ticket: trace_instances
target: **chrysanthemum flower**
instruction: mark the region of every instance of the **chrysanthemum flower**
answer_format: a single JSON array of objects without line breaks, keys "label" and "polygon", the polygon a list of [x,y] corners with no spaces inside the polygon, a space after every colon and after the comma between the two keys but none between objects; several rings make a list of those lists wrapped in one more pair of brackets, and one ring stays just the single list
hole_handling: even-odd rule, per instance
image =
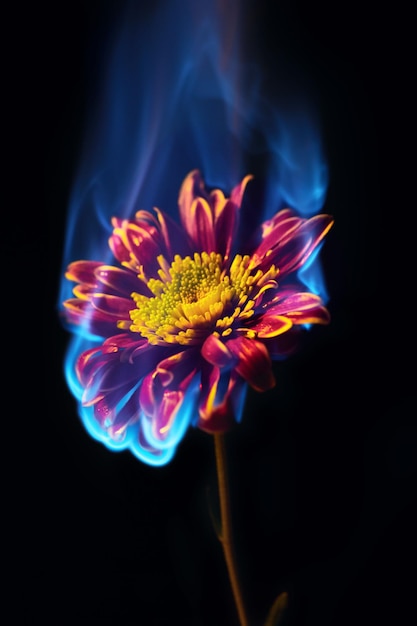
[{"label": "chrysanthemum flower", "polygon": [[64,303],[65,318],[69,323],[81,326],[102,339],[80,355],[76,363],[76,373],[83,390],[81,404],[91,408],[95,419],[111,439],[120,440],[134,424],[138,445],[149,455],[161,455],[178,444],[178,431],[182,435],[189,423],[209,433],[227,431],[239,416],[243,394],[247,384],[257,391],[266,391],[275,385],[271,360],[286,356],[294,347],[294,341],[301,326],[329,323],[329,313],[318,295],[306,291],[297,274],[332,226],[332,217],[322,214],[306,219],[289,209],[282,210],[261,225],[251,248],[235,250],[234,240],[244,191],[252,176],[247,176],[232,191],[228,199],[218,188],[207,192],[199,172],[195,169],[184,179],[178,198],[181,227],[160,210],[138,211],[133,220],[112,218],[113,231],[108,243],[119,265],[111,266],[93,261],[77,261],[69,265],[66,277],[75,282],[74,297]]}]

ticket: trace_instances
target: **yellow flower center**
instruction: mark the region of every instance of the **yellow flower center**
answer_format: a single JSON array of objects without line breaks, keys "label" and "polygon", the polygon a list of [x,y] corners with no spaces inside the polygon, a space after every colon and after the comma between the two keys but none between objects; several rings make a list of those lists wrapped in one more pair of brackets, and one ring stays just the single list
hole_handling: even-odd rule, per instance
[{"label": "yellow flower center", "polygon": [[149,297],[136,293],[131,294],[137,308],[130,311],[131,323],[129,327],[132,332],[138,332],[152,344],[178,343],[182,345],[199,345],[212,331],[224,336],[231,333],[237,320],[242,321],[253,315],[256,299],[265,289],[276,285],[274,279],[278,272],[273,265],[265,274],[261,270],[251,271],[249,256],[236,255],[228,270],[224,269],[223,259],[220,254],[202,252],[183,258],[176,254],[170,267],[162,255],[158,257],[160,279],[150,279],[147,284],[154,297]]}]

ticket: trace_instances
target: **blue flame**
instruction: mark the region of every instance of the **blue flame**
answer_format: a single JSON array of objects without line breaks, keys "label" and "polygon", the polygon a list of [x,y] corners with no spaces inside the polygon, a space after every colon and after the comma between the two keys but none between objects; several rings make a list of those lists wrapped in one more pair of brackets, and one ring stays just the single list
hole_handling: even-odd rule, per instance
[{"label": "blue flame", "polygon": [[[115,29],[114,44],[107,57],[103,54],[103,75],[94,95],[95,105],[87,122],[84,146],[70,200],[63,258],[63,276],[68,263],[78,259],[98,260],[111,265],[113,261],[108,244],[111,216],[131,217],[138,208],[148,210],[156,206],[176,217],[179,184],[190,170],[200,169],[208,186],[222,187],[226,193],[248,173],[246,163],[256,153],[268,154],[265,203],[261,210],[265,219],[284,206],[290,206],[304,216],[316,214],[324,204],[327,186],[327,170],[321,147],[317,121],[309,109],[296,106],[280,111],[263,94],[260,68],[253,62],[243,62],[239,20],[244,18],[237,9],[243,4],[235,0],[223,3],[171,0],[156,8],[151,16],[142,17],[137,6],[129,5]],[[123,441],[113,441],[94,419],[91,408],[81,408],[82,390],[73,371],[78,354],[100,340],[81,329],[80,333],[72,336],[65,360],[65,374],[69,388],[80,405],[79,414],[89,434],[113,450],[129,449],[145,463],[161,465],[169,461],[191,420],[197,389],[192,390],[176,422],[176,426],[164,444],[153,441],[161,453],[157,456],[138,445],[137,425],[130,426]],[[326,294],[320,267],[315,255],[299,277],[316,293]],[[72,284],[63,278],[59,295],[59,305],[71,296]],[[154,440],[149,426],[144,419],[144,428],[149,442]],[[242,415],[244,394],[242,392],[238,418]]]}]

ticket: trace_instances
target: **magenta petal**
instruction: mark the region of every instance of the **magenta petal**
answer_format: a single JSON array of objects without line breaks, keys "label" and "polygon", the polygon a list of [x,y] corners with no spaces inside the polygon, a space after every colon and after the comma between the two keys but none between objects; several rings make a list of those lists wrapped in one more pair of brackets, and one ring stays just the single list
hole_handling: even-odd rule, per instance
[{"label": "magenta petal", "polygon": [[151,417],[153,414],[158,403],[160,398],[156,396],[155,392],[156,392],[154,381],[155,381],[156,372],[152,372],[145,376],[143,380],[140,388],[139,399],[140,405],[143,411],[147,416]]},{"label": "magenta petal", "polygon": [[273,218],[264,222],[261,226],[262,240],[255,253],[258,259],[263,259],[268,251],[278,245],[282,245],[302,224],[302,218],[298,217],[289,209],[284,209],[276,214]]},{"label": "magenta petal", "polygon": [[97,294],[91,298],[92,303],[97,310],[108,316],[115,317],[119,320],[130,320],[129,311],[135,308],[134,302],[130,299],[104,294]]},{"label": "magenta petal", "polygon": [[315,294],[306,292],[297,292],[285,297],[272,306],[267,311],[267,316],[279,316],[283,315],[289,318],[295,324],[321,323],[326,325],[330,320],[330,315],[327,309],[323,304],[321,298]]},{"label": "magenta petal", "polygon": [[144,294],[151,294],[143,281],[139,280],[136,274],[131,271],[126,269],[103,265],[102,265],[95,270],[96,279],[107,288],[105,292],[114,295],[124,295],[125,297],[130,296],[132,292],[136,292]]},{"label": "magenta petal", "polygon": [[100,347],[95,347],[81,353],[76,362],[76,373],[78,378],[83,386],[87,384],[92,375],[95,368],[101,364],[108,362],[109,358],[107,355],[103,357]]},{"label": "magenta petal", "polygon": [[97,280],[95,275],[95,271],[102,265],[100,262],[88,261],[77,261],[70,264],[67,269],[65,276],[67,279],[88,285],[94,288],[97,284]]},{"label": "magenta petal", "polygon": [[204,342],[201,349],[201,353],[205,360],[214,365],[220,368],[224,367],[233,363],[236,359],[224,343],[217,335],[211,334]]},{"label": "magenta petal", "polygon": [[247,185],[249,181],[253,179],[253,175],[247,175],[232,191],[230,195],[231,200],[239,209],[242,203],[244,193]]},{"label": "magenta petal", "polygon": [[134,368],[127,369],[121,365],[118,358],[116,362],[114,358],[106,363],[97,364],[85,386],[83,394],[83,404],[87,406],[95,403],[99,400],[106,396],[108,405],[109,403],[114,407],[122,398],[141,378],[140,373]]},{"label": "magenta petal", "polygon": [[256,332],[258,338],[270,338],[286,332],[292,327],[293,323],[288,317],[275,315],[270,315],[269,313],[264,315],[254,324],[249,327]]},{"label": "magenta petal", "polygon": [[271,367],[271,360],[267,349],[264,343],[243,337],[229,340],[226,345],[229,349],[238,359],[238,363],[235,367],[237,373],[244,378],[256,391],[265,391],[271,388],[275,385],[275,381]]},{"label": "magenta petal", "polygon": [[136,340],[132,339],[132,333],[125,333],[113,336],[106,339],[103,343],[104,351],[110,352],[114,352],[118,350],[125,349],[135,349],[139,347],[148,347],[149,345],[147,340],[141,337]]},{"label": "magenta petal", "polygon": [[233,236],[235,232],[237,221],[237,208],[235,204],[229,201],[225,205],[224,209],[216,220],[215,225],[215,231],[216,249],[224,258],[228,258],[230,252]]},{"label": "magenta petal", "polygon": [[189,219],[187,227],[193,242],[196,247],[196,251],[204,251],[208,253],[212,252],[214,248],[213,216],[208,202],[202,198],[196,198],[192,204],[188,215]]},{"label": "magenta petal", "polygon": [[[158,361],[154,370],[145,377],[142,383],[140,393],[140,403],[145,414],[149,416],[155,415],[163,394],[167,391],[173,390],[185,391],[197,370],[197,364],[198,352],[193,349],[185,350]],[[159,349],[157,348],[152,351],[154,355],[160,354]]]},{"label": "magenta petal", "polygon": [[181,221],[186,231],[191,234],[193,226],[190,219],[191,215],[191,207],[193,202],[196,197],[203,197],[208,201],[208,195],[204,189],[204,182],[199,171],[197,170],[193,170],[185,178],[181,186],[178,198],[178,204]]},{"label": "magenta petal", "polygon": [[172,426],[179,409],[181,406],[184,399],[184,392],[176,390],[169,390],[164,392],[162,399],[154,415],[153,426],[154,436],[160,439],[164,439]]},{"label": "magenta petal", "polygon": [[192,349],[189,349],[170,356],[158,362],[156,369],[158,380],[163,387],[177,387],[181,388],[184,381],[194,375],[196,371],[196,361],[198,354],[196,350]]},{"label": "magenta petal", "polygon": [[64,302],[64,317],[68,323],[84,326],[90,332],[95,335],[103,337],[114,335],[117,330],[115,318],[93,308],[92,304],[88,301],[73,298]]},{"label": "magenta petal", "polygon": [[207,364],[202,370],[201,383],[201,391],[199,405],[199,419],[198,424],[199,428],[209,433],[224,432],[230,429],[235,421],[239,407],[241,395],[243,392],[245,384],[243,380],[236,372],[232,370],[222,375],[218,367]]},{"label": "magenta petal", "polygon": [[284,220],[279,220],[280,212],[272,222],[271,228],[263,224],[263,240],[254,252],[252,258],[255,265],[265,269],[274,263],[280,270],[280,279],[292,272],[296,271],[305,263],[311,254],[323,239],[333,224],[333,219],[330,215],[321,214],[308,219],[289,217],[293,214],[285,209]]},{"label": "magenta petal", "polygon": [[265,344],[272,359],[277,360],[283,359],[294,353],[299,346],[300,328],[295,326],[288,332],[265,340]]}]

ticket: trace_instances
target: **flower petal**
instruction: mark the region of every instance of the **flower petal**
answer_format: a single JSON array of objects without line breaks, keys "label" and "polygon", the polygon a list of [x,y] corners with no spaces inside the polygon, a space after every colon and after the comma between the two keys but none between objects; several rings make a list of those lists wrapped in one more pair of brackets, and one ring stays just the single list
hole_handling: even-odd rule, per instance
[{"label": "flower petal", "polygon": [[161,222],[152,214],[146,211],[137,211],[135,220],[121,220],[112,218],[113,232],[109,240],[109,246],[117,260],[124,266],[138,274],[141,279],[146,281],[151,277],[157,277],[159,268],[157,260],[158,255],[170,256],[166,244],[165,221]]},{"label": "flower petal", "polygon": [[[148,374],[144,379],[141,386],[140,395],[140,403],[145,414],[150,417],[156,416],[157,412],[157,408],[162,400],[163,394],[167,391],[173,391],[175,390],[184,391],[188,386],[197,371],[197,363],[196,358],[198,354],[197,350],[189,349],[169,356],[157,362],[154,367],[153,371]],[[154,347],[155,353],[161,348]]]},{"label": "flower petal", "polygon": [[130,299],[104,294],[96,294],[90,299],[95,309],[107,316],[122,320],[130,320],[129,311],[135,308],[134,302]]},{"label": "flower petal", "polygon": [[226,201],[223,208],[215,219],[215,226],[214,230],[216,245],[216,251],[222,255],[225,260],[229,257],[232,244],[233,237],[236,231],[237,223],[237,215],[238,207],[232,201]]},{"label": "flower petal", "polygon": [[124,295],[125,297],[130,296],[132,292],[136,292],[146,295],[150,295],[149,290],[144,282],[138,279],[137,275],[131,271],[121,268],[105,265],[100,265],[94,272],[97,282],[107,288],[105,292],[111,295]]},{"label": "flower petal", "polygon": [[213,190],[210,195],[210,200],[213,211],[214,219],[214,227],[216,247],[216,251],[220,253],[224,259],[228,258],[230,253],[233,237],[237,229],[238,221],[238,213],[241,206],[243,197],[247,184],[253,177],[248,175],[232,190],[230,199],[226,199],[222,191],[218,190]]},{"label": "flower petal", "polygon": [[321,214],[308,219],[296,218],[292,217],[292,213],[285,210],[283,219],[279,219],[282,212],[278,213],[271,229],[263,227],[263,239],[252,255],[252,262],[254,266],[264,269],[273,264],[278,267],[280,272],[279,276],[281,280],[287,275],[298,270],[307,260],[333,225],[333,218],[329,215]]},{"label": "flower petal", "polygon": [[130,320],[129,311],[135,308],[135,304],[131,299],[121,298],[118,296],[109,296],[103,293],[97,293],[91,298],[91,302],[95,309],[107,316],[122,320]]},{"label": "flower petal", "polygon": [[192,231],[192,225],[190,222],[191,207],[196,197],[202,197],[208,200],[208,195],[205,191],[204,186],[204,182],[199,171],[197,170],[192,170],[185,178],[181,186],[178,198],[179,213],[180,215],[181,221],[186,231],[190,234]]},{"label": "flower petal", "polygon": [[184,387],[184,381],[195,374],[196,368],[196,361],[197,351],[190,349],[188,349],[170,356],[158,362],[155,371],[163,387]]},{"label": "flower petal", "polygon": [[256,336],[259,338],[271,338],[286,332],[292,327],[293,323],[288,317],[277,315],[264,314],[255,324],[250,324],[250,329],[256,332]]},{"label": "flower petal", "polygon": [[153,433],[156,438],[163,439],[167,434],[174,424],[175,418],[179,411],[184,400],[184,392],[177,390],[168,390],[163,393],[162,398],[153,416]]},{"label": "flower petal", "polygon": [[[106,405],[114,409],[121,399],[135,387],[147,373],[153,370],[160,357],[160,352],[149,344],[144,345],[142,341],[143,349],[141,353],[141,358],[131,359],[124,358],[125,350],[119,348],[115,351],[104,351],[101,347],[88,350],[81,354],[76,363],[76,373],[84,389],[82,401],[84,406],[94,404],[106,397]],[[138,346],[137,341],[133,346]]]},{"label": "flower petal", "polygon": [[69,280],[74,281],[88,285],[92,287],[97,286],[97,281],[96,277],[95,272],[98,268],[102,266],[102,263],[93,261],[86,261],[83,260],[70,263],[64,276]]},{"label": "flower petal", "polygon": [[245,337],[239,337],[226,342],[228,349],[238,358],[238,362],[235,368],[236,372],[250,384],[256,391],[265,391],[271,388],[275,385],[275,379],[271,367],[272,363],[267,349],[264,343],[253,339],[249,339]]},{"label": "flower petal", "polygon": [[204,359],[213,365],[222,368],[236,361],[236,359],[227,347],[216,334],[210,334],[204,342],[201,349],[201,353]]},{"label": "flower petal", "polygon": [[92,334],[100,337],[104,337],[114,335],[118,330],[115,324],[115,319],[95,309],[89,301],[73,298],[66,300],[63,304],[64,308],[63,312],[63,316],[67,323],[81,326],[87,330]]},{"label": "flower petal", "polygon": [[226,199],[222,191],[216,188],[209,193],[205,190],[204,182],[198,170],[193,170],[185,179],[181,187],[178,199],[179,210],[182,223],[198,252],[203,251],[210,252],[215,251],[227,258],[230,252],[232,238],[237,226],[237,212],[240,207],[246,186],[252,176],[248,175],[232,190],[230,198]]},{"label": "flower petal", "polygon": [[180,217],[185,230],[191,239],[195,248],[196,252],[205,251],[209,253],[214,251],[213,217],[209,201],[209,196],[205,191],[204,186],[204,182],[198,170],[192,170],[184,180],[179,193],[178,202]]},{"label": "flower petal", "polygon": [[244,380],[233,370],[222,374],[219,368],[206,363],[202,368],[201,381],[201,394],[200,392],[198,415],[199,413],[198,427],[208,433],[223,432],[229,430],[240,415],[241,409],[241,403],[246,385]]},{"label": "flower petal", "polygon": [[204,251],[208,253],[214,251],[214,242],[213,219],[212,213],[208,202],[203,198],[196,198],[193,202],[188,213],[188,218],[186,226],[189,235],[195,247],[195,252],[200,252]]},{"label": "flower petal", "polygon": [[285,316],[292,321],[293,324],[311,324],[315,323],[322,324],[327,324],[331,321],[329,312],[322,302],[321,298],[315,294],[307,292],[298,292],[290,294],[286,297],[279,299],[277,303],[269,307],[266,314],[267,317],[273,316]]},{"label": "flower petal", "polygon": [[249,174],[250,175],[245,176],[239,184],[234,187],[230,195],[231,200],[236,206],[240,208],[243,198],[244,193],[246,189],[248,183],[253,179],[253,175]]}]

